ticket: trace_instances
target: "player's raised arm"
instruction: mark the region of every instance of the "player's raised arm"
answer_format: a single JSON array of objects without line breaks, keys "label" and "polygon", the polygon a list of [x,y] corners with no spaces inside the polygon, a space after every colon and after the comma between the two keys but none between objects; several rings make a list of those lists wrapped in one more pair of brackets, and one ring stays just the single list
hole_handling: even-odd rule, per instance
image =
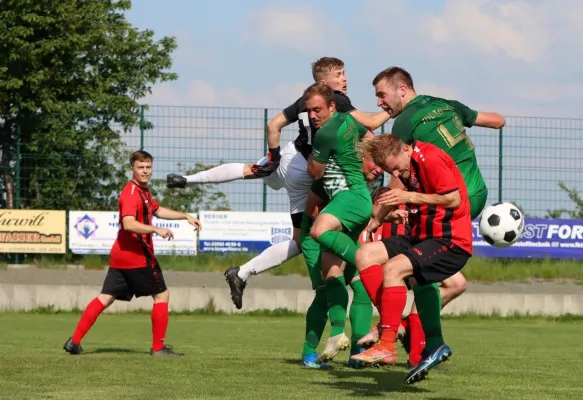
[{"label": "player's raised arm", "polygon": [[366,113],[356,109],[350,112],[350,114],[355,120],[372,132],[380,127],[390,119],[390,115],[386,111],[382,111],[374,113]]},{"label": "player's raised arm", "polygon": [[267,127],[268,135],[268,146],[270,150],[273,149],[280,148],[280,144],[281,132],[284,127],[292,123],[285,116],[284,112],[279,112],[274,118],[270,120]]},{"label": "player's raised arm", "polygon": [[498,129],[502,128],[505,124],[505,120],[503,116],[496,112],[478,112],[475,123],[476,126]]}]

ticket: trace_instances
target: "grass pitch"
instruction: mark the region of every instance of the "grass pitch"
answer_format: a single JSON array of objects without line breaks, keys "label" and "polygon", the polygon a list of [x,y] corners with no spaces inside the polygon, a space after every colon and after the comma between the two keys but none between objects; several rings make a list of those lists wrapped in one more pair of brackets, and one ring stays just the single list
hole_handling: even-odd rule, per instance
[{"label": "grass pitch", "polygon": [[538,319],[445,318],[444,327],[447,340],[454,352],[452,359],[431,372],[426,380],[413,386],[404,386],[406,356],[400,348],[400,366],[381,369],[352,370],[344,366],[348,353],[341,353],[333,363],[331,371],[304,370],[299,364],[304,320],[302,316],[197,315],[172,315],[166,342],[187,355],[176,358],[153,358],[148,355],[151,334],[150,319],[147,313],[102,315],[83,342],[84,356],[71,356],[62,351],[62,345],[70,335],[78,319],[79,314],[28,314],[0,313],[0,335],[2,342],[0,361],[0,398],[5,399],[254,399],[338,399],[360,397],[402,399],[583,399],[583,348],[581,344],[583,323],[581,319],[557,321]]}]

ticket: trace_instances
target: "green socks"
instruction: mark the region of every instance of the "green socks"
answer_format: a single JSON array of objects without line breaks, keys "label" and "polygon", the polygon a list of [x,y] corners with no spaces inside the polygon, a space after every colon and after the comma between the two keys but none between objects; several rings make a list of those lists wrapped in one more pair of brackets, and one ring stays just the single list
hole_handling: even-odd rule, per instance
[{"label": "green socks", "polygon": [[316,240],[323,248],[324,250],[328,250],[344,260],[349,264],[356,265],[355,256],[358,247],[353,240],[349,236],[342,232],[332,231],[328,231],[320,235]]},{"label": "green socks", "polygon": [[371,328],[373,312],[373,308],[372,303],[360,279],[351,284],[353,292],[353,297],[350,308],[349,317],[351,325],[351,352],[354,353],[357,349],[357,342],[369,332]]},{"label": "green socks", "polygon": [[327,301],[327,305],[331,326],[330,337],[332,337],[341,334],[345,331],[347,308],[349,298],[344,277],[340,276],[341,277],[328,279],[325,282],[325,286]]},{"label": "green socks", "polygon": [[326,292],[324,286],[315,291],[315,296],[313,301],[307,311],[306,318],[305,340],[302,355],[304,357],[310,354],[315,353],[319,344],[327,322],[328,316]]},{"label": "green socks", "polygon": [[431,351],[444,343],[441,325],[440,315],[442,307],[442,301],[438,285],[438,283],[427,285],[415,284],[414,291],[415,301],[426,339],[426,348]]}]

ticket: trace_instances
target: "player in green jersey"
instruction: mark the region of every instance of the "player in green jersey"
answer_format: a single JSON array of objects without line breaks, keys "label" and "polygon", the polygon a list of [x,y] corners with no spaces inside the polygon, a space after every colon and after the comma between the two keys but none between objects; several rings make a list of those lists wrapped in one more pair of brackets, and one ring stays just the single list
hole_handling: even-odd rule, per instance
[{"label": "player in green jersey", "polygon": [[[302,356],[304,366],[319,369],[328,369],[326,362],[330,360],[349,343],[345,337],[338,346],[338,341],[328,340],[324,349],[318,358],[316,351],[329,316],[331,324],[331,330],[330,335],[333,337],[345,331],[348,303],[348,293],[344,291],[342,303],[328,302],[325,280],[322,274],[322,247],[309,234],[310,229],[321,208],[327,204],[329,199],[321,180],[316,180],[312,186],[312,193],[318,197],[320,205],[316,206],[312,215],[304,213],[302,221],[300,242],[315,295],[313,300],[306,314],[306,324],[305,339]],[[357,354],[365,350],[357,342],[368,333],[372,318],[373,307],[370,299],[362,283],[354,265],[345,265],[343,276],[338,278],[341,282],[351,286],[353,295],[350,305],[349,319],[351,327],[350,348],[350,355]],[[362,171],[367,182],[368,189],[373,199],[383,184],[383,171],[369,158],[365,158],[362,163]],[[348,367],[359,368],[365,366],[349,359]]]},{"label": "player in green jersey", "polygon": [[411,76],[407,71],[398,67],[390,67],[379,73],[373,81],[377,98],[377,104],[390,114],[394,120],[392,134],[401,138],[407,144],[411,144],[415,140],[433,144],[447,152],[454,160],[461,172],[467,187],[471,205],[471,215],[472,219],[476,218],[484,208],[487,198],[487,187],[478,165],[473,144],[466,132],[465,127],[479,126],[497,129],[504,126],[505,120],[500,114],[493,112],[481,112],[474,110],[459,102],[425,95],[418,95],[415,90]]},{"label": "player in green jersey", "polygon": [[[457,101],[444,99],[416,93],[411,75],[405,70],[399,67],[390,67],[377,74],[373,81],[378,106],[390,114],[394,121],[391,133],[399,137],[407,144],[411,144],[416,140],[432,144],[444,150],[451,156],[461,172],[467,187],[471,210],[471,219],[476,218],[482,211],[486,204],[488,192],[487,187],[478,165],[473,144],[466,131],[466,127],[478,126],[498,129],[504,126],[505,120],[499,113],[476,111]],[[437,284],[434,284],[437,300],[442,301],[442,308],[465,291],[466,281],[462,274],[459,272],[443,282],[438,290]],[[441,332],[437,332],[425,341],[442,340]],[[414,308],[412,312],[418,311]]]},{"label": "player in green jersey", "polygon": [[[307,111],[312,124],[318,129],[308,161],[308,173],[313,180],[322,179],[325,192],[331,201],[321,210],[310,230],[310,235],[322,248],[322,274],[325,280],[327,303],[332,318],[333,310],[339,310],[338,316],[345,311],[348,294],[343,274],[344,270],[343,260],[351,265],[355,265],[355,256],[359,235],[369,222],[372,211],[372,200],[362,173],[362,159],[358,153],[357,146],[363,138],[371,138],[375,136],[348,114],[337,112],[333,100],[333,92],[323,84],[313,84],[304,93]],[[341,325],[331,332],[331,336],[327,343],[327,348],[335,347],[335,350],[326,353],[333,354],[342,349],[347,348],[348,340]]]}]

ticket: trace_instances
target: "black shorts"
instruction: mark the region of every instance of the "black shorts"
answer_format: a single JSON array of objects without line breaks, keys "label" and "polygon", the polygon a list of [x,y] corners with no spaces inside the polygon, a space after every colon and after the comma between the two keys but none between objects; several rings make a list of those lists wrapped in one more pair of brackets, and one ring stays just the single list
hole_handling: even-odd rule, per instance
[{"label": "black shorts", "polygon": [[291,216],[292,224],[294,228],[300,229],[301,227],[303,215],[303,212],[299,212],[299,213],[290,214]]},{"label": "black shorts", "polygon": [[458,246],[442,239],[431,239],[420,241],[406,235],[399,235],[381,240],[385,247],[390,258],[402,254],[409,258],[413,266],[413,277],[422,285],[441,282],[457,273],[464,267],[471,256],[465,251]]},{"label": "black shorts", "polygon": [[101,293],[111,295],[117,300],[126,301],[130,301],[133,297],[152,296],[165,292],[167,289],[162,272],[159,266],[152,268],[147,267],[141,268],[129,269],[109,268],[103,284]]}]

